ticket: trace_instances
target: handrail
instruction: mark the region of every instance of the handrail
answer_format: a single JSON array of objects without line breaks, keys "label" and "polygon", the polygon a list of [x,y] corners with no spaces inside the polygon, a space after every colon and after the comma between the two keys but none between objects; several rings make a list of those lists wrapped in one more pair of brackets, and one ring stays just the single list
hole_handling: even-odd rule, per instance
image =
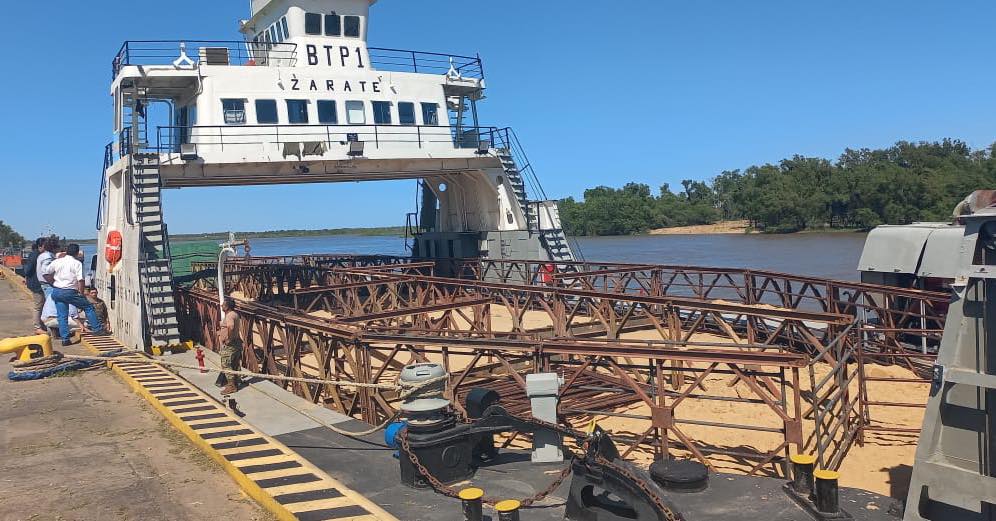
[{"label": "handrail", "polygon": [[179,136],[185,136],[185,143],[194,143],[207,146],[251,145],[267,143],[298,143],[312,141],[332,144],[348,142],[353,138],[378,146],[382,143],[408,143],[419,146],[436,143],[447,143],[459,148],[477,148],[483,137],[493,135],[498,127],[477,127],[466,129],[467,132],[476,132],[478,137],[472,141],[453,136],[451,127],[443,125],[311,124],[241,124],[229,125],[158,126],[156,150],[162,153],[176,153],[180,147]]},{"label": "handrail", "polygon": [[227,65],[238,66],[257,66],[278,65],[295,66],[297,58],[297,44],[282,42],[265,43],[260,42],[212,40],[130,40],[124,42],[112,61],[112,79],[117,77],[123,67],[131,65],[172,65],[183,53],[194,63],[200,62],[200,49],[212,47],[222,47],[228,50]]},{"label": "handrail", "polygon": [[103,214],[103,208],[106,196],[107,182],[107,170],[113,163],[113,141],[105,145],[103,168],[101,172],[101,179],[100,190],[98,200],[98,204],[96,222],[96,229],[100,231]]},{"label": "handrail", "polygon": [[[123,67],[131,65],[171,65],[180,55],[181,46],[189,58],[196,63],[199,59],[199,49],[207,47],[225,47],[229,53],[229,65],[296,66],[298,44],[286,42],[259,42],[232,40],[128,40],[122,44],[112,61],[112,79],[117,77]],[[483,80],[485,75],[482,61],[479,55],[471,56],[447,53],[431,52],[379,47],[367,47],[372,68],[383,71],[446,74],[454,70],[461,78]]]}]

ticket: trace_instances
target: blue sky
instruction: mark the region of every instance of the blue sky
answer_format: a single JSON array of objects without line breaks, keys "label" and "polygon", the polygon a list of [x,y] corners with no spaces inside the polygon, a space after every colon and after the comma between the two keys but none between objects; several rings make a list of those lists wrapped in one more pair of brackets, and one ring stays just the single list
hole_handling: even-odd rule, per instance
[{"label": "blue sky", "polygon": [[[747,2],[736,0],[629,0],[622,2],[507,0],[499,4],[468,4],[451,0],[381,0],[372,10],[370,45],[483,56],[488,79],[488,100],[481,105],[482,123],[516,128],[550,197],[580,196],[586,188],[602,184],[616,187],[632,180],[658,186],[687,178],[706,179],[720,172],[800,154],[834,158],[846,147],[881,147],[899,140],[962,139],[977,148],[996,141],[996,69],[991,65],[996,45],[990,24],[996,17],[996,3],[989,0],[930,1],[910,0],[770,0]],[[238,39],[236,20],[246,16],[248,1],[55,0],[39,11],[37,2],[5,2],[7,52],[0,98],[6,127],[0,142],[4,196],[0,201],[0,218],[28,236],[51,228],[69,237],[93,237],[102,148],[111,139],[110,60],[125,39]],[[166,218],[173,232],[402,225],[415,200],[414,182],[221,189],[189,189],[167,194]]]}]

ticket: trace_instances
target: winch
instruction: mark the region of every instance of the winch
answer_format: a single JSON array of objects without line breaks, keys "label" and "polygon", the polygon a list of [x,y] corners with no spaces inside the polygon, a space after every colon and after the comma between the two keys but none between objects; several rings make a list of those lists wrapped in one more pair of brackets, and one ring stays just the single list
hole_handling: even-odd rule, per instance
[{"label": "winch", "polygon": [[406,424],[406,447],[400,453],[401,479],[405,485],[417,488],[426,488],[432,485],[406,454],[409,450],[417,454],[420,461],[436,479],[446,482],[454,482],[467,479],[474,475],[473,454],[474,440],[470,425],[460,423],[448,400],[441,398],[446,382],[446,372],[440,364],[423,363],[405,367],[400,374],[400,384],[413,386],[436,380],[438,384],[428,384],[405,399],[401,406],[402,416]]},{"label": "winch", "polygon": [[[438,364],[419,364],[403,369],[401,376],[402,385],[417,385],[436,380],[441,382],[440,386],[427,385],[407,398],[401,407],[405,426],[395,426],[394,444],[398,449],[402,484],[416,488],[432,488],[445,495],[458,496],[448,485],[473,478],[479,465],[498,455],[493,439],[495,433],[520,432],[551,439],[571,438],[586,451],[581,457],[574,457],[562,474],[543,491],[520,502],[525,507],[553,492],[572,471],[574,475],[567,504],[567,519],[579,521],[615,521],[625,519],[652,521],[682,521],[682,517],[665,498],[664,490],[702,491],[707,483],[705,468],[697,463],[671,464],[650,473],[622,460],[610,436],[599,428],[588,434],[539,420],[519,418],[510,414],[499,405],[500,395],[489,389],[472,389],[465,400],[469,423],[462,422],[447,400],[440,398],[446,373]],[[625,517],[631,512],[638,517]],[[669,478],[662,481],[657,474]]]}]

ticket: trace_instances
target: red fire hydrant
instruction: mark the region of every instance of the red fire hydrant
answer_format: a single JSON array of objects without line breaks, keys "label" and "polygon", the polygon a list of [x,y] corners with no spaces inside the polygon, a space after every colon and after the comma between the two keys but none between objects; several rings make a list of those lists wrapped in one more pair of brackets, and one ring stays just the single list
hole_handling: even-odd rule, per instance
[{"label": "red fire hydrant", "polygon": [[203,351],[201,347],[198,347],[196,351],[196,358],[198,363],[199,369],[202,374],[207,372],[205,365],[205,356]]}]

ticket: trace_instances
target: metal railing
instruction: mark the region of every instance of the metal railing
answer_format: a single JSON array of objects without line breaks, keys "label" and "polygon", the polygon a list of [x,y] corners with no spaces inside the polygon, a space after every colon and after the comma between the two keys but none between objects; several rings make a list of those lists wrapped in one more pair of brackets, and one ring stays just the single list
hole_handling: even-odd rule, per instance
[{"label": "metal railing", "polygon": [[[375,148],[388,143],[406,143],[420,148],[424,146],[444,143],[459,148],[477,148],[481,143],[488,144],[504,138],[504,132],[508,130],[495,127],[479,127],[466,130],[464,135],[454,139],[450,126],[403,125],[299,125],[280,124],[274,125],[159,126],[157,132],[157,150],[161,153],[178,153],[182,143],[193,143],[198,145],[223,147],[233,145],[322,143],[329,148],[335,145],[345,145],[352,140],[373,144]],[[322,155],[310,153],[302,149],[304,155]]]},{"label": "metal railing", "polygon": [[143,41],[125,41],[112,62],[112,78],[117,77],[123,67],[133,65],[172,65],[184,55],[194,63],[240,66],[295,66],[297,58],[297,45],[290,43],[264,43],[239,41],[183,40],[147,40]]},{"label": "metal railing", "polygon": [[453,71],[462,78],[469,79],[484,79],[484,68],[480,56],[465,56],[450,54],[384,48],[368,47],[371,64],[375,70],[399,72],[409,72],[427,74],[447,74]]},{"label": "metal railing", "polygon": [[[207,58],[209,64],[241,66],[275,66],[294,67],[298,62],[297,44],[212,40],[135,40],[124,42],[112,62],[112,78],[116,77],[123,67],[131,65],[171,65],[185,54],[195,64]],[[480,56],[472,56],[385,48],[369,47],[370,66],[375,70],[446,75],[451,73],[463,79],[484,79],[484,68]]]}]

